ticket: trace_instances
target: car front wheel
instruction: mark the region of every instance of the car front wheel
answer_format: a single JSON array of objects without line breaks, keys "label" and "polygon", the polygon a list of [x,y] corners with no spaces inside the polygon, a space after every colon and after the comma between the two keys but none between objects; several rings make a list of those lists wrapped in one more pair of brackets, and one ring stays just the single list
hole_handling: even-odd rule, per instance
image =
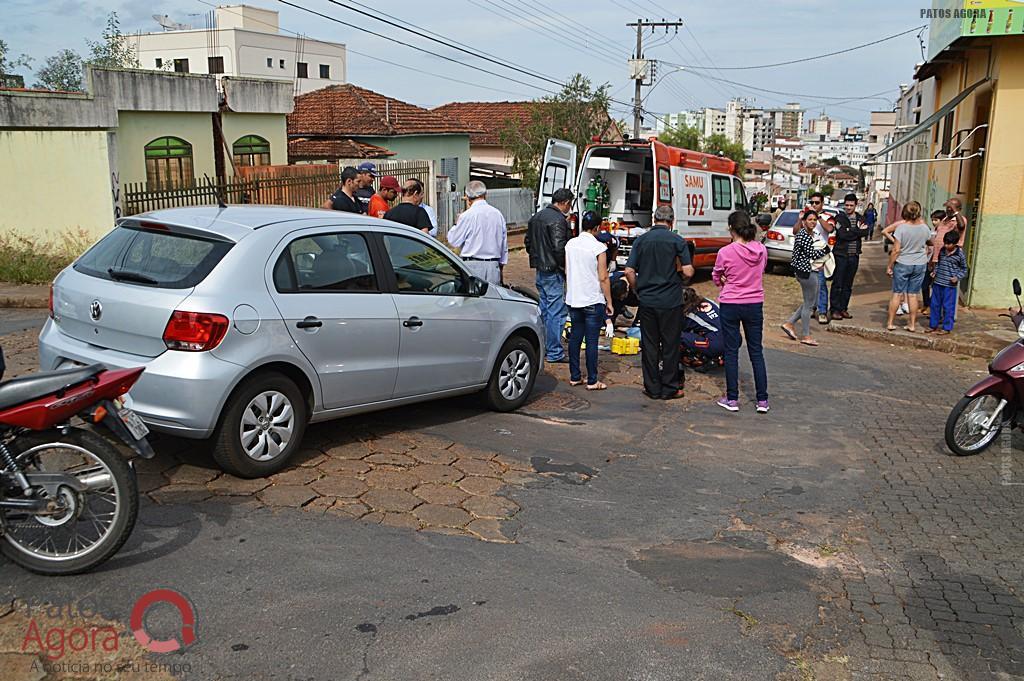
[{"label": "car front wheel", "polygon": [[286,376],[276,373],[263,373],[248,379],[237,388],[226,405],[220,424],[214,436],[213,458],[225,471],[244,478],[264,477],[280,471],[300,445],[308,418],[306,402],[296,384]]},{"label": "car front wheel", "polygon": [[494,411],[507,412],[519,408],[528,398],[532,390],[538,369],[536,349],[524,338],[517,336],[509,339],[502,347],[497,356],[485,393],[488,404]]}]

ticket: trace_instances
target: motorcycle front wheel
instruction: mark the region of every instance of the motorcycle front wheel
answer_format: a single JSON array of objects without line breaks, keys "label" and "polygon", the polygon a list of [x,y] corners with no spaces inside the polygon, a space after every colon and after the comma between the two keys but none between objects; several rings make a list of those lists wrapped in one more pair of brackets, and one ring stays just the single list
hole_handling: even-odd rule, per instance
[{"label": "motorcycle front wheel", "polygon": [[39,495],[58,499],[62,510],[48,515],[36,515],[8,510],[2,511],[3,536],[0,540],[0,551],[13,562],[33,572],[46,575],[68,575],[87,571],[106,561],[120,549],[133,530],[139,506],[137,482],[133,471],[119,451],[103,437],[89,431],[73,428],[65,435],[54,433],[34,433],[18,439],[10,446],[23,473],[59,473],[77,478],[83,490],[64,485],[50,491],[39,490]]},{"label": "motorcycle front wheel", "polygon": [[947,419],[945,429],[945,440],[948,448],[957,456],[967,456],[981,453],[991,445],[999,435],[1004,425],[1003,414],[986,429],[985,424],[989,421],[1000,403],[999,399],[991,394],[972,397],[964,397],[954,406]]}]

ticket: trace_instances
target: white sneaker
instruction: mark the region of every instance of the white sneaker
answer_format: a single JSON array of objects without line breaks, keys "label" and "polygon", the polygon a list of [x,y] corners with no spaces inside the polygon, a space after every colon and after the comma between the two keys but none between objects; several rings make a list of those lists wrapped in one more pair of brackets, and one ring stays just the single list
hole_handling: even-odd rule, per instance
[{"label": "white sneaker", "polygon": [[908,307],[906,303],[901,302],[899,306],[897,311],[897,315],[905,315],[909,313]]}]

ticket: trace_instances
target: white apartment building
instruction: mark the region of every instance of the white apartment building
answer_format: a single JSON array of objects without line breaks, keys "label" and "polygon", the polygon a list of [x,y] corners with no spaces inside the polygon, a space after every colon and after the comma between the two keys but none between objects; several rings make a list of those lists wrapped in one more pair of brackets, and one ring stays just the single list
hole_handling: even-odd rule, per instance
[{"label": "white apartment building", "polygon": [[828,137],[838,137],[843,134],[842,122],[831,118],[823,112],[818,118],[809,120],[808,123],[807,133],[811,135],[822,135]]},{"label": "white apartment building", "polygon": [[803,147],[806,163],[820,163],[823,159],[834,158],[838,159],[841,164],[856,167],[867,160],[869,152],[869,143],[865,141],[854,141],[830,140],[821,135],[816,138],[806,134],[803,138]]},{"label": "white apartment building", "polygon": [[704,108],[704,119],[703,134],[705,138],[715,134],[727,135],[726,116],[726,112],[722,110],[711,108]]},{"label": "white apartment building", "polygon": [[141,67],[188,73],[212,74],[293,81],[296,95],[346,82],[346,49],[344,44],[327,42],[281,33],[279,29],[278,12],[245,5],[218,6],[213,13],[213,26],[209,28],[171,30],[133,35]]},{"label": "white apartment building", "polygon": [[657,119],[657,128],[659,132],[663,132],[669,129],[678,129],[684,127],[694,128],[703,133],[705,125],[705,110],[693,110],[667,114],[662,118]]},{"label": "white apartment building", "polygon": [[805,110],[801,108],[799,103],[792,102],[787,104],[782,108],[765,109],[764,113],[772,117],[776,136],[786,138],[795,138],[799,136],[803,130]]}]

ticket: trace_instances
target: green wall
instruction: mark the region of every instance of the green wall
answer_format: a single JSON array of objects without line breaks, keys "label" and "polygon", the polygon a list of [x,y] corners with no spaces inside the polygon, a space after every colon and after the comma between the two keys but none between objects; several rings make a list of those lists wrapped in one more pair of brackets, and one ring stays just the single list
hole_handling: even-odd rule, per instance
[{"label": "green wall", "polygon": [[122,111],[118,115],[117,148],[119,178],[121,183],[146,182],[144,147],[155,138],[167,136],[179,137],[192,144],[194,175],[200,179],[205,173],[212,178],[216,176],[213,153],[213,136],[212,117],[210,113],[144,112],[134,112]]},{"label": "green wall", "polygon": [[1006,308],[1014,302],[1011,285],[1013,278],[1024,279],[1024,214],[1001,215],[986,213],[980,217],[973,250],[975,254],[970,273],[970,294],[967,302],[972,306],[996,308]]},{"label": "green wall", "polygon": [[[237,139],[246,135],[257,135],[269,141],[271,148],[271,165],[287,165],[287,125],[285,116],[278,114],[262,114],[225,112],[222,116],[222,125],[225,139],[229,149]],[[228,172],[230,173],[230,163],[226,163]]]},{"label": "green wall", "polygon": [[396,153],[391,158],[405,160],[424,160],[431,159],[435,161],[438,174],[440,170],[441,159],[455,157],[459,159],[459,176],[456,183],[460,191],[469,180],[470,147],[468,134],[451,135],[444,134],[440,135],[415,135],[388,137],[354,137],[354,139],[386,148]]}]

